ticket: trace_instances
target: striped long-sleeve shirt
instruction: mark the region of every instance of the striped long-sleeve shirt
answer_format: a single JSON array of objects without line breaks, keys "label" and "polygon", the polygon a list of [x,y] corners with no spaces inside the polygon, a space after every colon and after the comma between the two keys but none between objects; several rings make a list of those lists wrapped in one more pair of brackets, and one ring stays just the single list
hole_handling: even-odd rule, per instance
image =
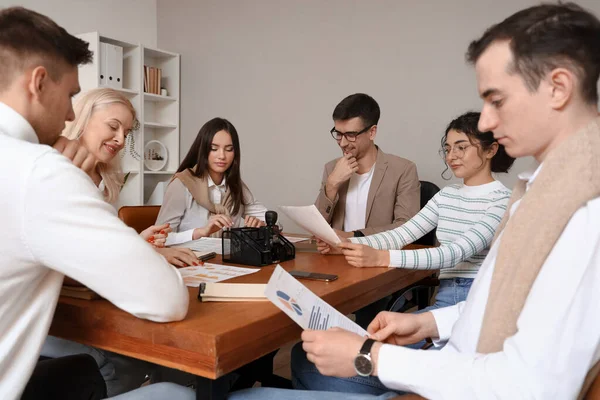
[{"label": "striped long-sleeve shirt", "polygon": [[[414,269],[441,269],[440,279],[457,277],[474,278],[487,254],[496,230],[506,210],[511,191],[498,181],[478,186],[450,185],[438,192],[417,215],[396,229],[369,236],[349,239],[355,243],[360,243],[379,249],[390,251],[390,267]],[[437,227],[436,236],[441,246],[433,248],[414,250],[400,250],[406,245],[412,243]]]}]

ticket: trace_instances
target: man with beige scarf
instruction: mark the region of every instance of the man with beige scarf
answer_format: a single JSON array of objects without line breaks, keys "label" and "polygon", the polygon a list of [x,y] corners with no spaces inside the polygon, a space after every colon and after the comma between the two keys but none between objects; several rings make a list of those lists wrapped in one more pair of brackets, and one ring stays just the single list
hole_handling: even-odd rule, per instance
[{"label": "man with beige scarf", "polygon": [[[509,207],[494,243],[475,280],[467,301],[454,306],[419,315],[380,313],[368,328],[372,341],[341,330],[305,331],[302,336],[308,357],[315,365],[315,378],[329,376],[331,389],[347,393],[260,391],[240,393],[230,399],[288,399],[319,398],[352,400],[395,397],[399,392],[411,392],[432,399],[573,399],[584,396],[600,357],[600,323],[597,317],[600,300],[600,124],[597,108],[597,83],[600,71],[600,20],[575,4],[546,4],[523,10],[487,30],[481,39],[470,44],[467,57],[475,66],[479,93],[484,102],[479,127],[482,132],[491,130],[510,155],[516,157],[533,156],[540,165],[519,176]],[[441,351],[413,350],[400,346],[433,337],[434,343],[448,343]]]}]

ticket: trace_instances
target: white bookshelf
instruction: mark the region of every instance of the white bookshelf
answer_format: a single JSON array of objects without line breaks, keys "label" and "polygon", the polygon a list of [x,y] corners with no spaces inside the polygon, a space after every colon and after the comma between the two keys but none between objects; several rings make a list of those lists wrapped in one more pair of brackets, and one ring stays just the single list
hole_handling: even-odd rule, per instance
[{"label": "white bookshelf", "polygon": [[[97,31],[76,35],[89,43],[89,47],[94,53],[93,63],[79,67],[79,80],[83,92],[101,86],[100,81],[101,64],[100,44],[105,43],[123,47],[123,67],[122,88],[112,88],[124,94],[132,103],[136,110],[140,128],[133,135],[135,146],[132,152],[128,141],[120,155],[122,168],[125,173],[129,173],[126,183],[121,192],[118,206],[147,204],[149,198],[159,182],[169,182],[179,164],[180,116],[180,55],[175,53],[148,47],[142,44],[128,42],[104,36]],[[165,167],[158,171],[148,170],[144,165],[144,147],[150,140],[158,140],[166,147],[168,155]],[[168,90],[166,96],[144,92],[144,65],[162,68],[161,88]],[[140,157],[135,157],[132,153],[138,153]]]}]

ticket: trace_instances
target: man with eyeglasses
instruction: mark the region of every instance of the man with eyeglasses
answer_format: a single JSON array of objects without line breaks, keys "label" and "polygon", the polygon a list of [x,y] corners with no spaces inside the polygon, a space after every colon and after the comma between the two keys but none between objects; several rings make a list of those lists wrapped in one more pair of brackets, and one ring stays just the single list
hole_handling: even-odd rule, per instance
[{"label": "man with eyeglasses", "polygon": [[342,151],[343,155],[325,165],[321,190],[315,204],[321,213],[341,237],[363,236],[389,230],[401,225],[412,217],[419,211],[420,187],[415,164],[408,160],[384,153],[374,142],[377,132],[377,125],[380,115],[380,109],[376,101],[367,94],[357,93],[344,98],[336,107],[333,113],[334,127],[329,131]]}]

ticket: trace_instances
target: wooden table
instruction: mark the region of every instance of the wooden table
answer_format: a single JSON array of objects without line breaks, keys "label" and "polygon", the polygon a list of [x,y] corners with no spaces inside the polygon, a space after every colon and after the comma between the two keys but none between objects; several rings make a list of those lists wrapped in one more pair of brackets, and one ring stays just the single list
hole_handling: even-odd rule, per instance
[{"label": "wooden table", "polygon": [[[269,302],[227,303],[202,303],[197,300],[198,288],[189,288],[190,296],[189,313],[184,321],[160,324],[136,318],[104,300],[92,301],[60,297],[49,334],[183,371],[214,380],[294,340],[298,340],[301,330],[290,318]],[[354,268],[348,265],[342,255],[324,256],[317,253],[298,252],[295,259],[281,264],[287,270],[295,269],[339,275],[339,279],[330,283],[305,280],[301,281],[314,293],[343,313],[348,314],[397,291],[421,279],[431,275],[434,271],[422,271],[379,268]],[[257,273],[234,279],[228,282],[266,283],[273,271],[273,266],[263,268]],[[418,248],[424,246],[412,246],[408,248]],[[214,262],[221,262],[218,257]]]}]

